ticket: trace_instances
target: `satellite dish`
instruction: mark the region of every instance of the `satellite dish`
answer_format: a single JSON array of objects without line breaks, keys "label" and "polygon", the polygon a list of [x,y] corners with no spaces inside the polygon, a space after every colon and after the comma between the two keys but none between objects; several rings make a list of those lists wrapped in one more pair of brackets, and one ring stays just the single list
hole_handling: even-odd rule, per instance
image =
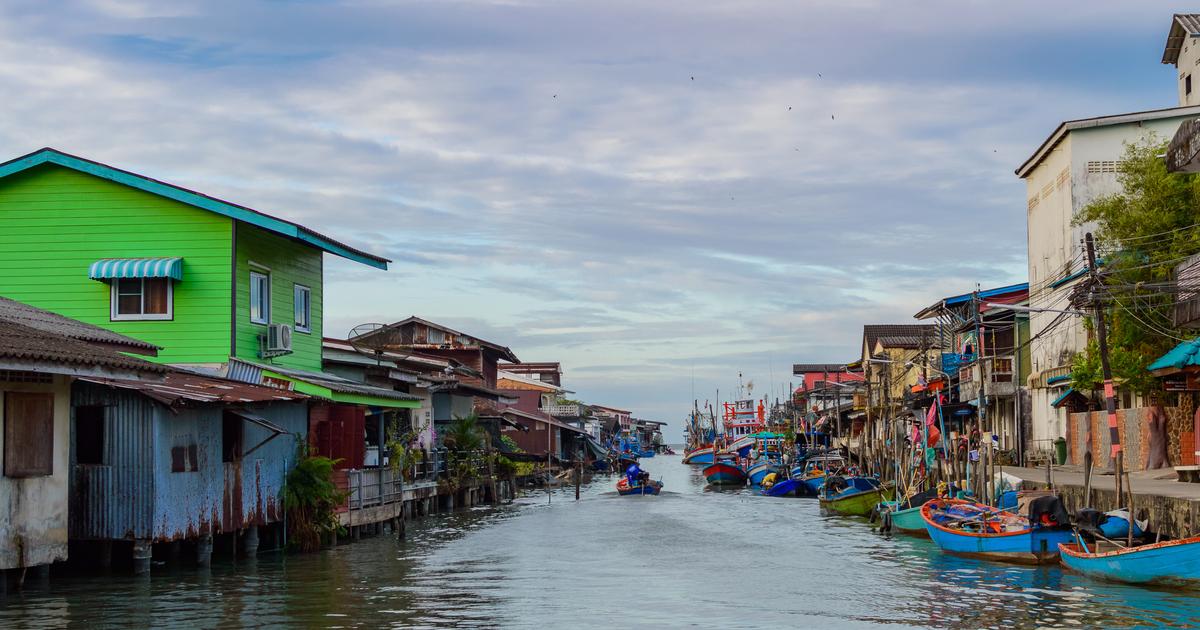
[{"label": "satellite dish", "polygon": [[386,350],[383,339],[379,336],[373,334],[385,328],[386,324],[376,323],[366,323],[355,326],[349,333],[347,340],[356,351],[362,354],[373,357],[380,363],[383,355]]}]

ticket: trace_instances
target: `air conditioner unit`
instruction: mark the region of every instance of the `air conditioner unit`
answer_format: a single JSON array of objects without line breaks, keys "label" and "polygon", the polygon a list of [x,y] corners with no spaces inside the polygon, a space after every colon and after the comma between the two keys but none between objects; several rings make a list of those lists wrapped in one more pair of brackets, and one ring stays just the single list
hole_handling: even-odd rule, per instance
[{"label": "air conditioner unit", "polygon": [[291,326],[284,324],[269,324],[265,341],[264,356],[276,356],[284,354],[288,354],[292,352],[292,331]]}]

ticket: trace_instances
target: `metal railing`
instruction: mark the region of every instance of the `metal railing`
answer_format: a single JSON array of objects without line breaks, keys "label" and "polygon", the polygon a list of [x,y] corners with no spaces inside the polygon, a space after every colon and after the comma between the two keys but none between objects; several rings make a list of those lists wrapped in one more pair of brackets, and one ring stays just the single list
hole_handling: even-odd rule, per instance
[{"label": "metal railing", "polygon": [[553,416],[572,417],[578,417],[582,415],[581,405],[577,404],[553,404],[543,407],[543,411]]}]

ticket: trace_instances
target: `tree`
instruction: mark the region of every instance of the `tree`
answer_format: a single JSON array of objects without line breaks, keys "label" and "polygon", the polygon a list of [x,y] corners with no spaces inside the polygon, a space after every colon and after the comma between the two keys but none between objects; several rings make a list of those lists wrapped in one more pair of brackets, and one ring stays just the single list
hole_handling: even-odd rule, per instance
[{"label": "tree", "polygon": [[466,416],[455,416],[444,435],[443,441],[447,448],[454,451],[465,452],[482,450],[484,443],[483,431],[478,425],[478,414],[472,413]]},{"label": "tree", "polygon": [[[1099,198],[1083,208],[1074,219],[1075,226],[1095,222],[1094,236],[1097,242],[1103,285],[1096,290],[1106,308],[1111,363],[1114,379],[1126,390],[1144,394],[1156,388],[1158,383],[1146,370],[1147,365],[1172,347],[1183,334],[1172,329],[1171,306],[1176,296],[1170,289],[1173,268],[1185,257],[1200,252],[1200,229],[1193,229],[1200,219],[1200,177],[1169,173],[1161,156],[1166,150],[1167,143],[1152,135],[1136,143],[1127,143],[1119,171],[1120,193]],[[1102,386],[1097,343],[1093,342],[1072,360],[1072,385],[1078,389],[1093,390]]]}]

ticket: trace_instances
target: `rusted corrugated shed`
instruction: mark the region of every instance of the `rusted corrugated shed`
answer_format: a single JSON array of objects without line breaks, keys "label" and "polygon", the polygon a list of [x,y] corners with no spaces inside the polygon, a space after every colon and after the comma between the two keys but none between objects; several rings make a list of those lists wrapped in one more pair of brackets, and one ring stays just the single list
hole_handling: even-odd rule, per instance
[{"label": "rusted corrugated shed", "polygon": [[[72,451],[70,535],[73,539],[167,541],[233,531],[280,520],[282,486],[288,470],[295,463],[296,439],[307,438],[307,406],[300,395],[289,393],[290,400],[246,400],[247,390],[233,389],[228,401],[210,400],[211,393],[188,392],[188,404],[169,407],[162,399],[181,396],[179,385],[194,381],[190,375],[163,389],[124,386],[101,379],[77,382],[73,388],[73,408],[95,404],[104,408],[103,463],[81,465]],[[231,457],[226,457],[225,430],[235,431],[237,447]],[[247,415],[260,422],[244,420]],[[270,389],[250,386],[256,391]]]}]

